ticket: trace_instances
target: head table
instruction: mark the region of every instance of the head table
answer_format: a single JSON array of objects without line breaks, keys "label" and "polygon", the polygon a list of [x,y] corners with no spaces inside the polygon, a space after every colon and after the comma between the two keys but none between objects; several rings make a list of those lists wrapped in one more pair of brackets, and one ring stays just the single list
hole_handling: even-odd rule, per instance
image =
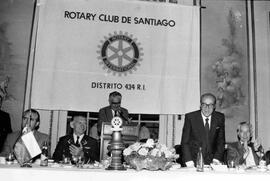
[{"label": "head table", "polygon": [[181,168],[173,169],[165,171],[151,171],[145,170],[137,171],[132,169],[128,169],[124,171],[111,171],[103,169],[75,168],[77,167],[68,168],[58,167],[58,168],[47,166],[49,167],[42,167],[34,164],[31,168],[22,168],[16,164],[9,165],[5,164],[0,164],[0,175],[1,181],[19,181],[23,180],[32,181],[50,181],[54,180],[63,181],[86,180],[90,181],[105,180],[133,181],[162,181],[169,180],[171,181],[176,180],[195,181],[201,180],[214,181],[225,180],[232,181],[237,179],[242,180],[256,180],[260,179],[269,180],[270,176],[270,171],[263,171],[251,170],[247,171],[241,170],[243,171],[238,170],[222,171],[205,170],[204,172],[198,172],[194,169]]}]

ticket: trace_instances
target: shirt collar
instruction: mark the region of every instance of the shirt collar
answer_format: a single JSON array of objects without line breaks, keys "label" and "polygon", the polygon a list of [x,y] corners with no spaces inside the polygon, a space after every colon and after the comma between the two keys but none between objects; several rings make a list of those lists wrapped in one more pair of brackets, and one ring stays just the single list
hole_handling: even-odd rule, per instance
[{"label": "shirt collar", "polygon": [[211,115],[207,117],[205,116],[204,116],[202,112],[201,113],[203,120],[204,126],[206,122],[206,120],[205,122],[206,118],[208,118],[209,129],[211,125]]},{"label": "shirt collar", "polygon": [[[74,144],[77,140],[77,136],[74,132],[73,134],[73,136]],[[80,143],[82,139],[84,135],[84,134],[83,134],[79,136],[79,141]]]},{"label": "shirt collar", "polygon": [[208,118],[210,122],[211,120],[211,115],[207,117],[201,112],[201,114],[204,122],[206,118]]}]

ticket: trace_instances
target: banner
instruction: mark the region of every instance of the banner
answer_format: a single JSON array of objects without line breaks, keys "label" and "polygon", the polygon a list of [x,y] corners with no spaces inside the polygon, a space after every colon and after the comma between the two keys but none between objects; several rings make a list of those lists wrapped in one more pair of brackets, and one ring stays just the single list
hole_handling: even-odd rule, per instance
[{"label": "banner", "polygon": [[40,109],[90,111],[96,112],[102,107],[108,105],[108,94],[113,91],[119,91],[122,95],[122,106],[127,108],[131,113],[165,114],[182,114],[199,108],[200,91],[199,78],[199,33],[199,8],[167,3],[155,3],[139,1],[107,0],[56,0],[42,0],[38,3],[39,7],[37,38],[35,51],[31,106]]}]

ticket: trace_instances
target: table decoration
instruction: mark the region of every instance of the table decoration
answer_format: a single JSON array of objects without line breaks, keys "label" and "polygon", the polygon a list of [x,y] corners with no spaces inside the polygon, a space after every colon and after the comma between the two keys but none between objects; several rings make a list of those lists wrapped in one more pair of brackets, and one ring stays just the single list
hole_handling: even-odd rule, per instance
[{"label": "table decoration", "polygon": [[126,163],[132,168],[139,170],[145,169],[150,170],[167,170],[174,164],[176,159],[180,156],[176,154],[176,152],[174,148],[169,149],[164,145],[154,141],[153,139],[148,139],[145,143],[137,142],[131,145],[123,151],[123,153]]}]

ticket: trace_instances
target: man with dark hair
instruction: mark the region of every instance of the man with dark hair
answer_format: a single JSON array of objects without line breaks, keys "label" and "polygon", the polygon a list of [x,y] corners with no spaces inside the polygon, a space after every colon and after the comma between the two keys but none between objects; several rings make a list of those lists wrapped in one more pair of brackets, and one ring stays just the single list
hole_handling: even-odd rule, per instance
[{"label": "man with dark hair", "polygon": [[86,115],[84,114],[79,113],[73,115],[72,120],[70,123],[70,125],[73,130],[73,134],[64,136],[60,138],[53,155],[53,159],[57,162],[62,161],[63,157],[67,157],[71,159],[80,157],[84,159],[85,163],[91,163],[89,162],[99,161],[99,149],[97,141],[93,138],[92,138],[87,135],[85,135],[86,127],[87,129],[87,124]]},{"label": "man with dark hair", "polygon": [[98,135],[100,135],[101,131],[102,123],[105,122],[111,122],[112,119],[118,111],[120,117],[122,118],[124,123],[128,123],[129,121],[129,115],[128,110],[122,107],[121,106],[122,95],[118,92],[116,91],[109,93],[109,106],[104,107],[99,110],[98,124],[97,125]]},{"label": "man with dark hair", "polygon": [[[24,111],[22,119],[21,131],[16,131],[9,134],[8,135],[4,144],[4,146],[2,151],[0,154],[1,156],[5,156],[5,157],[9,155],[9,153],[14,153],[16,148],[15,144],[18,142],[18,143],[22,143],[21,136],[26,133],[32,131],[35,138],[41,150],[46,141],[46,143],[49,145],[49,136],[46,134],[39,132],[38,130],[40,123],[40,116],[38,112],[34,109],[29,109],[25,111]],[[22,146],[18,149],[24,149],[22,148],[26,146]]]},{"label": "man with dark hair", "polygon": [[216,99],[214,95],[210,93],[206,93],[201,96],[200,103],[200,110],[185,114],[185,120],[183,128],[181,144],[183,156],[183,162],[189,167],[193,167],[196,162],[197,154],[201,146],[205,165],[212,163],[216,164],[220,164],[220,161],[223,161],[223,156],[225,140],[225,130],[224,126],[225,118],[224,114],[215,111]]},{"label": "man with dark hair", "polygon": [[[1,125],[0,128],[0,153],[3,147],[4,141],[5,141],[8,134],[12,132],[11,123],[9,114],[1,110],[0,109],[0,125]],[[0,108],[1,109],[3,100],[2,96],[0,96]]]},{"label": "man with dark hair", "polygon": [[244,165],[248,167],[251,166],[255,166],[259,164],[259,156],[255,153],[259,152],[262,147],[258,141],[256,139],[254,143],[251,142],[252,136],[252,127],[250,123],[246,122],[240,122],[237,128],[237,134],[238,140],[237,142],[229,143],[227,149],[227,160],[228,164],[233,161],[236,165]]}]

